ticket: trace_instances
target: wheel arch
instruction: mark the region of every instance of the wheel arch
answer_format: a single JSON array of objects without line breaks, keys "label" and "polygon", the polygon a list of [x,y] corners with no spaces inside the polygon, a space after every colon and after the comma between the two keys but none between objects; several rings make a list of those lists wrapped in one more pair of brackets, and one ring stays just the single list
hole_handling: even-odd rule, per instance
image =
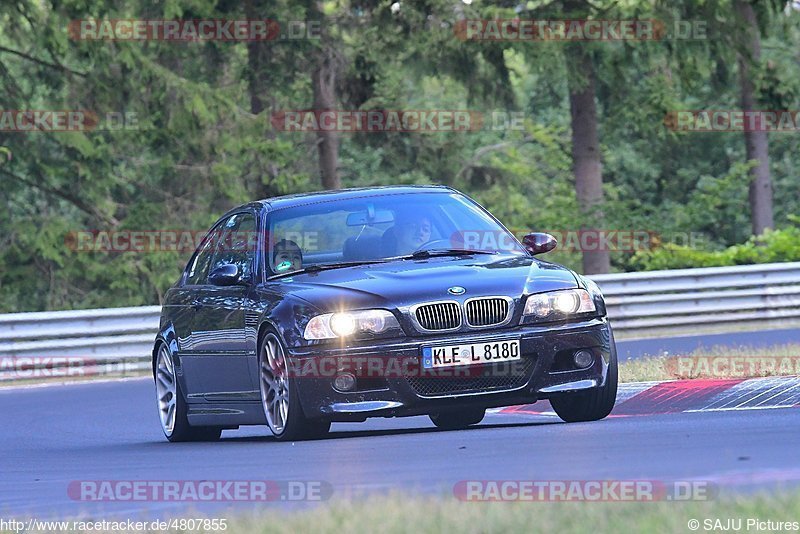
[{"label": "wheel arch", "polygon": [[269,318],[262,318],[262,319],[259,325],[257,336],[257,350],[260,350],[261,343],[264,337],[269,330],[276,332],[279,336],[283,337],[283,334],[274,321]]},{"label": "wheel arch", "polygon": [[177,356],[178,352],[178,348],[177,337],[175,333],[174,327],[170,321],[157,333],[151,354],[151,369],[154,374],[158,350],[162,344],[166,346],[178,367],[179,365],[179,360]]}]

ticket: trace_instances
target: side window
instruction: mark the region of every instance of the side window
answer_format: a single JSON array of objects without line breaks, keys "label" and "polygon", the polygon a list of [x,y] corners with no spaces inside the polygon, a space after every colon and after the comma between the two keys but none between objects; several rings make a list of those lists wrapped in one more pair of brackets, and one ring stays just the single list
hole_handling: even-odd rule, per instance
[{"label": "side window", "polygon": [[201,285],[205,284],[209,273],[212,256],[216,239],[217,231],[212,231],[205,239],[201,245],[189,266],[186,281],[186,285]]},{"label": "side window", "polygon": [[258,243],[257,234],[257,222],[253,213],[239,213],[232,216],[219,226],[219,239],[215,245],[211,271],[223,264],[237,264],[244,278],[250,278],[253,268],[256,248]]}]

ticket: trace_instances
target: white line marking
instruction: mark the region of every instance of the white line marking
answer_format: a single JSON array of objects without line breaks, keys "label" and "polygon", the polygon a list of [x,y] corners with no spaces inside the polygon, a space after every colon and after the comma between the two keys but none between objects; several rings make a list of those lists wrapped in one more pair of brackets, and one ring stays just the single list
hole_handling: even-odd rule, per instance
[{"label": "white line marking", "polygon": [[[784,384],[778,382],[778,384],[749,398],[747,398],[735,407],[740,407],[753,401],[777,389],[784,387]],[[743,396],[736,400],[740,400],[749,394],[757,393],[757,389],[751,389]]]},{"label": "white line marking", "polygon": [[800,382],[799,382],[787,388],[763,401],[758,403],[757,406],[759,406],[769,401],[778,396],[783,395],[792,390],[800,386]]},{"label": "white line marking", "polygon": [[146,376],[136,377],[128,377],[112,379],[101,379],[83,380],[63,381],[42,383],[32,384],[16,385],[0,386],[0,394],[5,391],[21,390],[26,389],[33,389],[88,384],[92,384],[118,382],[124,382],[148,379],[152,381],[152,376]]},{"label": "white line marking", "polygon": [[786,405],[764,406],[750,406],[736,407],[714,408],[691,409],[682,411],[682,413],[716,412],[733,411],[759,410],[763,410],[785,408],[792,408],[796,405],[790,404]]}]

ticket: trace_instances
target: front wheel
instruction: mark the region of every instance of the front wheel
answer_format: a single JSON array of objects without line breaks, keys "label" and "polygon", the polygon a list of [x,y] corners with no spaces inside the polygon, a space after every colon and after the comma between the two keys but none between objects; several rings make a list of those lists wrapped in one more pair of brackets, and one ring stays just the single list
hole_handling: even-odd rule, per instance
[{"label": "front wheel", "polygon": [[609,415],[615,405],[618,381],[618,367],[616,350],[612,348],[608,371],[605,383],[602,387],[594,388],[590,390],[564,394],[551,398],[550,402],[557,415],[566,422],[579,422],[594,421],[602,419]]},{"label": "front wheel", "polygon": [[260,391],[262,406],[267,423],[275,438],[280,441],[293,441],[321,437],[328,433],[331,423],[325,420],[310,420],[305,417],[300,404],[296,381],[291,376],[284,347],[275,332],[269,330],[260,343],[259,356]]},{"label": "front wheel", "polygon": [[162,343],[158,348],[154,374],[159,415],[162,429],[166,438],[171,442],[194,441],[215,441],[220,438],[222,429],[218,427],[198,426],[194,427],[189,425],[187,415],[187,408],[175,370],[174,363],[170,353],[166,346]]},{"label": "front wheel", "polygon": [[453,411],[434,413],[429,416],[434,425],[439,428],[448,430],[461,429],[480,423],[483,419],[485,415],[485,409],[471,409],[462,411]]}]

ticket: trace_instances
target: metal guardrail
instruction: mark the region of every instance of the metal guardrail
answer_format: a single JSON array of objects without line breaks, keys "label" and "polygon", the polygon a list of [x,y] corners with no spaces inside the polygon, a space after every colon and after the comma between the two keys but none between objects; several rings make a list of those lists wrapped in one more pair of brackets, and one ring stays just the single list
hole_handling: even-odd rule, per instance
[{"label": "metal guardrail", "polygon": [[[617,339],[642,338],[708,332],[740,331],[744,329],[768,329],[800,324],[800,262],[726,267],[643,272],[591,276],[604,292],[610,317]],[[41,377],[51,370],[59,370],[60,376],[97,374],[101,375],[130,374],[147,369],[154,338],[159,322],[160,306],[52,312],[0,314],[0,381]]]},{"label": "metal guardrail", "polygon": [[773,328],[800,324],[800,262],[782,263],[600,275],[592,277],[602,289],[606,298],[609,316],[618,338],[651,337],[697,333],[701,331],[705,333]]},{"label": "metal guardrail", "polygon": [[161,306],[134,307],[67,311],[0,314],[0,381],[32,379],[36,380],[51,377],[75,377],[99,375],[129,376],[149,369],[150,355],[159,323]]}]

